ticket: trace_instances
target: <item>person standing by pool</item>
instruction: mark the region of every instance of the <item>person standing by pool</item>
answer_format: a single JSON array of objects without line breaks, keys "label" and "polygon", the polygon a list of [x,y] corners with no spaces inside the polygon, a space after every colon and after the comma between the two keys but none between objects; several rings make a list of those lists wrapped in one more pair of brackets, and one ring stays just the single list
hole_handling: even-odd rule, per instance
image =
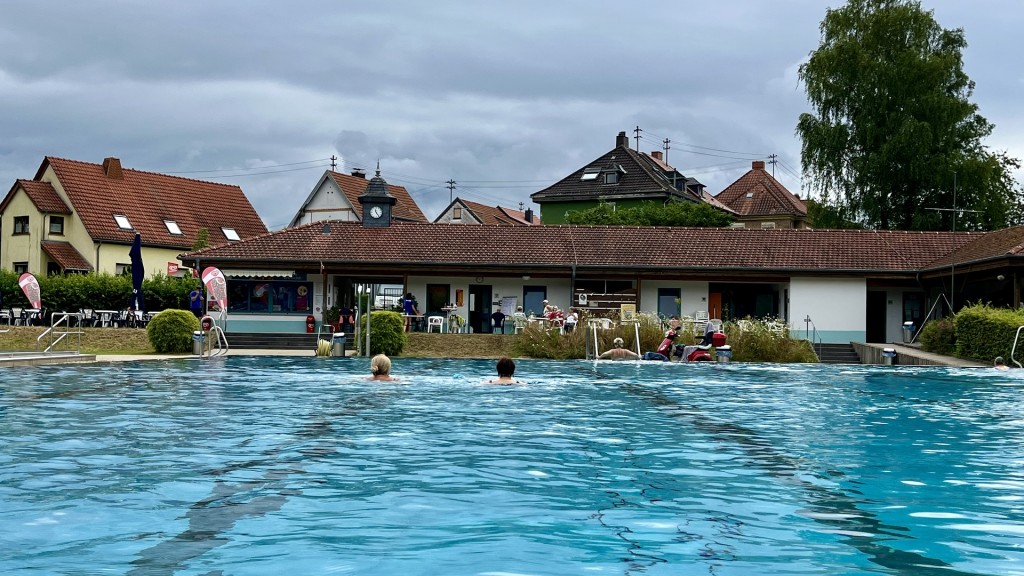
[{"label": "person standing by pool", "polygon": [[631,359],[636,360],[641,358],[639,355],[632,351],[622,347],[624,343],[623,339],[617,336],[613,341],[613,348],[603,353],[599,357],[599,359],[622,360]]},{"label": "person standing by pool", "polygon": [[997,370],[1008,371],[1009,367],[1005,363],[1003,357],[997,356],[994,361],[994,368]]},{"label": "person standing by pool", "polygon": [[371,372],[372,376],[367,379],[375,381],[393,381],[398,379],[390,375],[391,365],[390,359],[384,354],[378,354],[371,359]]},{"label": "person standing by pool", "polygon": [[498,378],[490,380],[487,383],[494,384],[503,384],[501,385],[518,384],[522,383],[513,378],[516,366],[514,361],[508,357],[500,357],[496,364],[496,367]]},{"label": "person standing by pool", "polygon": [[190,308],[192,312],[197,318],[201,318],[203,314],[202,311],[202,304],[203,298],[201,288],[196,288],[189,293],[190,303]]},{"label": "person standing by pool", "polygon": [[414,317],[418,317],[419,313],[417,308],[415,299],[411,292],[407,292],[402,301],[403,313],[405,324],[405,332],[412,332],[412,321]]}]

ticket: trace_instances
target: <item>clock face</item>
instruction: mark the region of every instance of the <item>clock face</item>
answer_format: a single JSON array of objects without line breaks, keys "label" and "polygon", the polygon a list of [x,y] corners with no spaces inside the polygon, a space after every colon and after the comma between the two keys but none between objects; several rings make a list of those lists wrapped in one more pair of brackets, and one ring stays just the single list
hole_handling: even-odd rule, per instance
[{"label": "clock face", "polygon": [[371,208],[370,213],[371,217],[376,218],[380,218],[382,214],[382,210],[379,206],[375,206]]}]

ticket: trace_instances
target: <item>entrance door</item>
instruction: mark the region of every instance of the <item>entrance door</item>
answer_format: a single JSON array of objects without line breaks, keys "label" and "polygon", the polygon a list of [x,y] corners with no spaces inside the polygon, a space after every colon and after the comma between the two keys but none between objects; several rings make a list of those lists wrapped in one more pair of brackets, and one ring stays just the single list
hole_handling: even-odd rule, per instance
[{"label": "entrance door", "polygon": [[723,317],[722,304],[722,296],[720,292],[710,292],[708,298],[708,306],[709,318],[715,318],[723,320],[723,321],[727,319]]},{"label": "entrance door", "polygon": [[886,313],[888,297],[886,292],[882,291],[867,291],[866,307],[867,306],[865,323],[866,331],[865,337],[867,342],[872,343],[883,343],[887,342],[886,333]]},{"label": "entrance door", "polygon": [[491,323],[490,318],[492,311],[491,301],[492,285],[469,285],[469,315],[468,322],[474,333],[491,333]]},{"label": "entrance door", "polygon": [[524,286],[523,291],[524,313],[527,315],[542,316],[544,307],[543,300],[546,299],[546,286]]},{"label": "entrance door", "polygon": [[427,294],[426,307],[425,311],[421,310],[426,315],[444,316],[445,312],[442,309],[450,303],[450,284],[427,284],[426,288]]}]

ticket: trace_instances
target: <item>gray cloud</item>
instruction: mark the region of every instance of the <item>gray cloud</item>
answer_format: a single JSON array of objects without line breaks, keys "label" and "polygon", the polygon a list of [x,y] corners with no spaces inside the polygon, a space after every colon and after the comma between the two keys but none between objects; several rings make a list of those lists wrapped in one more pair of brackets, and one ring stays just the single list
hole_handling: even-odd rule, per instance
[{"label": "gray cloud", "polygon": [[[5,7],[0,39],[0,179],[31,178],[45,154],[92,161],[119,155],[126,166],[240,184],[270,227],[285,225],[320,177],[332,153],[343,159],[341,169],[380,167],[387,181],[407,186],[430,219],[449,201],[448,178],[459,182],[455,193],[482,202],[512,206],[612,147],[617,131],[643,128],[642,151],[658,149],[670,138],[669,161],[717,192],[749,168],[752,159],[778,153],[777,177],[798,193],[799,143],[794,136],[796,117],[808,108],[795,69],[818,42],[818,25],[831,1],[809,0],[757,3],[735,0],[698,4],[657,0],[631,5],[607,1],[517,2],[394,1],[385,3],[176,2],[173,6],[119,1],[59,2],[48,0]],[[1024,81],[1009,55],[1021,54],[1019,32],[1024,22],[1017,0],[929,1],[943,27],[964,27],[970,44],[964,55],[968,74],[978,83],[974,99],[997,129],[989,145],[1024,158],[1024,114],[1019,110]]]}]

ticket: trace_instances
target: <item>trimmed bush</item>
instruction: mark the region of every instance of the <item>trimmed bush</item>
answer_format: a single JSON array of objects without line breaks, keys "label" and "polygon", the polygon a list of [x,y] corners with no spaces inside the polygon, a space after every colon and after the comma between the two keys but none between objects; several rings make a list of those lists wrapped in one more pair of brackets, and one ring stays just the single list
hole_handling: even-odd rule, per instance
[{"label": "trimmed bush", "polygon": [[1005,308],[997,308],[978,303],[961,309],[957,314],[954,321],[956,336],[955,352],[957,357],[976,360],[987,363],[997,356],[1009,357],[1018,327],[1024,325],[1024,311]]},{"label": "trimmed bush", "polygon": [[157,353],[184,353],[191,352],[193,332],[200,330],[200,322],[190,310],[170,309],[161,312],[152,318],[147,327],[147,335],[152,346]]},{"label": "trimmed bush", "polygon": [[380,310],[371,312],[370,355],[383,354],[390,356],[396,356],[401,354],[407,343],[407,339],[404,329],[404,321],[402,315],[396,312]]},{"label": "trimmed bush", "polygon": [[956,333],[954,320],[950,318],[928,321],[922,330],[919,339],[923,351],[948,356],[953,356],[956,351]]}]

